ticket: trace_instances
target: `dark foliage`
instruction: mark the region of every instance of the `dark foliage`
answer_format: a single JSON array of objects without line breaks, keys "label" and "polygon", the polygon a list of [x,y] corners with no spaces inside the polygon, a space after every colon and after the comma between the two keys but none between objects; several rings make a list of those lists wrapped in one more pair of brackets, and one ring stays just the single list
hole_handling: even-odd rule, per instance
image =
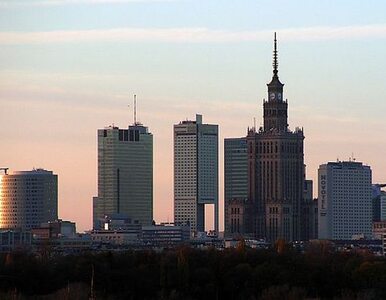
[{"label": "dark foliage", "polygon": [[91,293],[92,270],[94,270],[93,288],[96,299],[303,299],[307,298],[330,299],[386,299],[386,263],[385,259],[355,254],[344,254],[334,253],[323,247],[308,249],[305,254],[300,254],[288,248],[283,251],[254,250],[243,247],[221,251],[213,249],[205,250],[197,250],[186,248],[165,251],[160,253],[149,251],[130,251],[119,253],[85,254],[73,256],[36,256],[31,254],[18,252],[0,255],[0,299],[27,299],[33,296],[33,299],[87,299]]}]

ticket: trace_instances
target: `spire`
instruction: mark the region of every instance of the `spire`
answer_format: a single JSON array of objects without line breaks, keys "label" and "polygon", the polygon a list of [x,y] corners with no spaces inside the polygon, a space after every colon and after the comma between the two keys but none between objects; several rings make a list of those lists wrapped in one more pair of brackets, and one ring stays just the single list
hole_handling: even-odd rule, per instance
[{"label": "spire", "polygon": [[273,59],[273,70],[274,76],[276,76],[278,72],[278,59],[277,46],[276,31],[274,34],[274,42]]},{"label": "spire", "polygon": [[[273,64],[272,62],[273,70],[273,74],[271,82],[268,84],[269,90],[269,92],[278,92],[282,93],[283,91],[283,85],[285,85],[281,83],[278,76],[278,57],[277,44],[276,31],[274,34],[274,38],[273,57]],[[269,97],[268,99],[270,99],[270,94]]]}]

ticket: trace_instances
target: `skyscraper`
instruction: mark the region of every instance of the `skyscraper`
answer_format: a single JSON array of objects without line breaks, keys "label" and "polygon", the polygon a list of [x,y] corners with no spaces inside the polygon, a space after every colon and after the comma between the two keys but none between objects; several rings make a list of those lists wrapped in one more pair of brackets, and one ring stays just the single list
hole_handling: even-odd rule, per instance
[{"label": "skyscraper", "polygon": [[41,169],[35,169],[31,171],[17,171],[10,175],[6,174],[0,176],[0,228],[17,228],[23,230],[29,230],[38,226],[42,223],[58,219],[58,178],[52,171],[48,171]]},{"label": "skyscraper", "polygon": [[236,236],[239,234],[245,234],[244,229],[245,226],[244,221],[244,206],[246,205],[248,197],[248,165],[247,142],[245,137],[243,138],[228,138],[224,139],[224,196],[225,234],[228,236]]},{"label": "skyscraper", "polygon": [[211,204],[214,205],[214,222],[216,233],[219,228],[218,219],[219,215],[218,196],[218,125],[202,124],[202,115],[196,115],[196,121],[183,121],[178,124],[174,125],[174,219],[175,223],[184,223],[189,222],[192,230],[196,232],[202,232],[205,228],[205,205]]},{"label": "skyscraper", "polygon": [[382,190],[386,187],[386,184],[373,184],[372,189],[373,193],[372,194],[373,201],[372,199],[373,211],[373,221],[386,221],[386,191]]},{"label": "skyscraper", "polygon": [[287,241],[300,240],[300,207],[304,189],[304,172],[305,174],[303,147],[304,134],[302,129],[297,128],[292,132],[288,126],[288,101],[284,100],[283,89],[284,84],[280,82],[278,75],[278,62],[276,32],[275,34],[273,58],[273,76],[271,82],[267,84],[268,90],[268,100],[264,100],[263,107],[264,126],[257,131],[253,128],[247,134],[248,156],[248,197],[251,207],[248,212],[252,221],[246,231],[253,232],[257,238],[265,238],[269,241],[273,242],[278,239],[283,239]]},{"label": "skyscraper", "polygon": [[321,165],[318,170],[319,190],[318,206],[319,210],[318,239],[351,239],[356,235],[363,235],[367,238],[371,238],[372,234],[372,178],[370,166],[366,166],[359,162],[349,161],[337,162],[331,162]]},{"label": "skyscraper", "polygon": [[124,214],[136,222],[145,225],[151,225],[153,218],[153,138],[152,134],[148,132],[148,128],[135,121],[133,125],[128,127],[128,129],[123,129],[113,126],[98,130],[98,196],[93,198],[93,220],[95,229],[100,229],[101,221],[106,216],[114,214]]}]

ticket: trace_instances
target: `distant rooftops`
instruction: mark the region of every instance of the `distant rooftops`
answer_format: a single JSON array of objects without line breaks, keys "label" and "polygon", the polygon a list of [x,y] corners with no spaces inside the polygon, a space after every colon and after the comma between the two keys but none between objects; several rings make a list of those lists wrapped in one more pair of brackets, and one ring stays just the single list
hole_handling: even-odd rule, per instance
[{"label": "distant rooftops", "polygon": [[[138,122],[137,122],[133,124],[128,126],[128,130],[137,130],[141,133],[149,133],[148,131],[148,127],[144,126],[142,123]],[[104,127],[104,130],[121,130],[124,128],[118,128],[120,127],[116,126],[114,124],[109,126]]]},{"label": "distant rooftops", "polygon": [[196,114],[196,119],[195,121],[189,120],[182,121],[178,124],[202,124],[202,115],[200,114]]},{"label": "distant rooftops", "polygon": [[53,173],[53,171],[49,171],[41,168],[37,168],[30,171],[15,171],[11,174],[14,175],[52,175]]},{"label": "distant rooftops", "polygon": [[353,160],[354,161],[349,160],[351,161],[343,161],[329,162],[326,164],[324,165],[328,165],[338,169],[349,168],[354,169],[356,168],[367,167],[365,164],[364,166],[362,162],[357,162]]}]

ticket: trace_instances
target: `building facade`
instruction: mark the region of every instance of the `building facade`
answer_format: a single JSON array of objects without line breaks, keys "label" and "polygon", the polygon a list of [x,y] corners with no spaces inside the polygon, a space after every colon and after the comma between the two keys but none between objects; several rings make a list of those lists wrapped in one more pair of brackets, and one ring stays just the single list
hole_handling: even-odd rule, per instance
[{"label": "building facade", "polygon": [[313,198],[313,180],[304,180],[304,193],[301,205],[301,211],[300,215],[301,221],[301,241],[307,241],[319,238],[318,237],[318,200]]},{"label": "building facade", "polygon": [[65,237],[68,238],[72,238],[76,236],[76,226],[75,222],[68,221],[64,221],[60,219],[43,223],[38,227],[33,228],[31,231],[34,239],[44,239],[61,238]]},{"label": "building facade", "polygon": [[303,197],[305,172],[303,146],[304,137],[303,130],[297,127],[293,132],[288,128],[288,101],[284,100],[283,85],[280,81],[278,75],[277,44],[275,33],[274,47],[273,76],[271,82],[267,84],[268,90],[268,100],[264,100],[263,109],[264,126],[257,131],[254,127],[248,131],[247,139],[248,155],[248,198],[250,202],[249,214],[252,221],[245,230],[254,234],[256,238],[263,238],[271,242],[281,239],[288,241],[300,240],[301,236],[300,229],[301,222],[300,218],[301,204]]},{"label": "building facade", "polygon": [[386,221],[373,221],[372,226],[373,234],[373,238],[381,241],[383,234],[386,234]]},{"label": "building facade", "polygon": [[373,196],[373,201],[372,199],[373,205],[373,221],[376,222],[382,221],[386,221],[386,191],[382,190],[386,187],[386,184],[375,184],[372,186]]},{"label": "building facade", "polygon": [[169,247],[178,245],[189,241],[191,236],[190,226],[186,224],[162,223],[160,224],[155,224],[150,226],[146,226],[142,227],[142,237],[143,245],[147,246],[160,247]]},{"label": "building facade", "polygon": [[366,166],[359,162],[349,161],[337,162],[330,162],[319,167],[318,173],[319,199],[318,197],[319,223],[318,234],[320,239],[324,239],[347,240],[362,235],[366,238],[372,238],[372,187],[371,183],[372,177],[370,166]]},{"label": "building facade", "polygon": [[32,242],[32,235],[30,231],[13,230],[5,229],[0,229],[0,253],[8,253],[17,250],[28,250],[31,248]]},{"label": "building facade", "polygon": [[128,127],[128,129],[123,129],[113,126],[98,130],[98,196],[93,198],[93,217],[94,229],[98,229],[102,226],[105,215],[124,214],[144,225],[151,225],[153,218],[153,135],[149,133],[148,128],[139,123],[135,122],[134,125]]},{"label": "building facade", "polygon": [[174,125],[174,222],[177,224],[189,223],[193,232],[203,232],[205,229],[205,205],[214,205],[214,223],[215,231],[218,232],[219,226],[218,185],[218,125],[206,124],[202,124],[202,115],[196,115],[196,121],[183,121],[178,124]]},{"label": "building facade", "polygon": [[42,223],[58,219],[58,178],[53,172],[41,169],[36,169],[31,171],[20,171],[9,174],[0,175],[0,228],[12,229],[17,228],[21,230],[29,230],[38,226]]},{"label": "building facade", "polygon": [[245,136],[244,138],[226,138],[224,141],[224,198],[225,232],[225,236],[236,236],[239,234],[244,234],[245,225],[244,224],[244,210],[248,200],[248,166],[247,143]]}]

